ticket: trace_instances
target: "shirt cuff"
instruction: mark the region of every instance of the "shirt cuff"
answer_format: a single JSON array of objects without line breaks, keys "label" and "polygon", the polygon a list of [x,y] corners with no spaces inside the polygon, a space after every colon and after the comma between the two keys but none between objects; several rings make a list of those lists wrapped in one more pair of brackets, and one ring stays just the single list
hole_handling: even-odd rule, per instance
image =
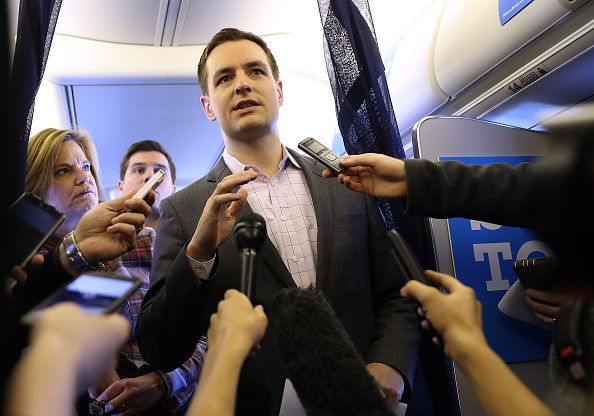
[{"label": "shirt cuff", "polygon": [[213,258],[205,262],[201,262],[192,258],[186,252],[186,256],[192,269],[194,273],[199,279],[204,280],[209,280],[212,278],[211,274],[216,258],[216,253],[214,253]]}]

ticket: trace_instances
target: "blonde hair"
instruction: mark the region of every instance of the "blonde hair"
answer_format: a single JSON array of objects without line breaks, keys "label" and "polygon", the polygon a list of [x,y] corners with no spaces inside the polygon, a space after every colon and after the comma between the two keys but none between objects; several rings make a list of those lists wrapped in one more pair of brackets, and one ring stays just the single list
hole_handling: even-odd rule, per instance
[{"label": "blonde hair", "polygon": [[26,166],[25,191],[33,193],[45,199],[47,194],[54,182],[54,164],[56,163],[62,143],[68,141],[72,141],[79,145],[91,165],[91,173],[95,180],[99,202],[104,199],[102,186],[100,182],[100,169],[96,147],[89,134],[83,130],[46,128],[29,139]]}]

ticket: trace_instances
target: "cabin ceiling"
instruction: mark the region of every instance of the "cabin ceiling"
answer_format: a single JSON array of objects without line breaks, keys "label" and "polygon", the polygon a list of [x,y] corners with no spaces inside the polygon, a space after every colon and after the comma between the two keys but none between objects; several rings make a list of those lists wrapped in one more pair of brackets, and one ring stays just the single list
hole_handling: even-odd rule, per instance
[{"label": "cabin ceiling", "polygon": [[[279,128],[284,143],[293,148],[306,136],[311,135],[330,145],[336,131],[334,107],[323,56],[320,18],[316,1],[272,0],[255,0],[251,2],[188,0],[63,0],[44,78],[50,92],[43,86],[38,95],[31,134],[57,123],[40,119],[54,111],[64,120],[62,127],[76,126],[88,130],[96,142],[100,160],[103,184],[115,197],[119,173],[119,161],[130,143],[144,139],[159,140],[171,154],[177,168],[179,189],[205,174],[216,162],[223,148],[218,125],[207,120],[202,112],[199,99],[201,93],[196,81],[196,66],[204,46],[216,32],[225,27],[235,27],[255,33],[265,38],[278,60],[285,91],[285,105],[279,120]],[[39,105],[45,96],[59,95],[59,105]],[[304,99],[305,91],[311,91],[320,108],[311,115],[311,95]],[[302,122],[308,117],[312,124]]]}]

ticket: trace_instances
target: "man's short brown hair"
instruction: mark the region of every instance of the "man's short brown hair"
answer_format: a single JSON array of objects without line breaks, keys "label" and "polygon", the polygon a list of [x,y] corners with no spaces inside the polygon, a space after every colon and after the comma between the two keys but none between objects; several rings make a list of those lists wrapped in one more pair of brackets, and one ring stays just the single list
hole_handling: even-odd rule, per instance
[{"label": "man's short brown hair", "polygon": [[176,169],[171,157],[162,145],[158,142],[154,140],[143,140],[132,144],[129,148],[120,163],[120,180],[124,180],[125,174],[128,168],[130,158],[135,154],[139,152],[144,152],[155,151],[164,155],[168,161],[172,183],[175,184],[176,176]]},{"label": "man's short brown hair", "polygon": [[224,28],[214,35],[202,53],[198,66],[197,72],[199,85],[204,95],[208,95],[208,85],[206,65],[207,58],[216,47],[224,43],[232,41],[247,40],[252,41],[262,48],[268,59],[274,79],[278,81],[279,79],[279,69],[275,58],[265,41],[260,37],[252,33],[233,28]]}]

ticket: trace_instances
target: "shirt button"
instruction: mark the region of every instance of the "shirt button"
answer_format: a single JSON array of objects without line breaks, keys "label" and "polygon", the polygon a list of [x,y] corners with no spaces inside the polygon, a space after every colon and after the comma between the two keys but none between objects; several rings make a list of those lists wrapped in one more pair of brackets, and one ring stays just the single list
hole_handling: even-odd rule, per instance
[{"label": "shirt button", "polygon": [[298,262],[299,258],[298,256],[294,255],[292,258],[294,262]]}]

